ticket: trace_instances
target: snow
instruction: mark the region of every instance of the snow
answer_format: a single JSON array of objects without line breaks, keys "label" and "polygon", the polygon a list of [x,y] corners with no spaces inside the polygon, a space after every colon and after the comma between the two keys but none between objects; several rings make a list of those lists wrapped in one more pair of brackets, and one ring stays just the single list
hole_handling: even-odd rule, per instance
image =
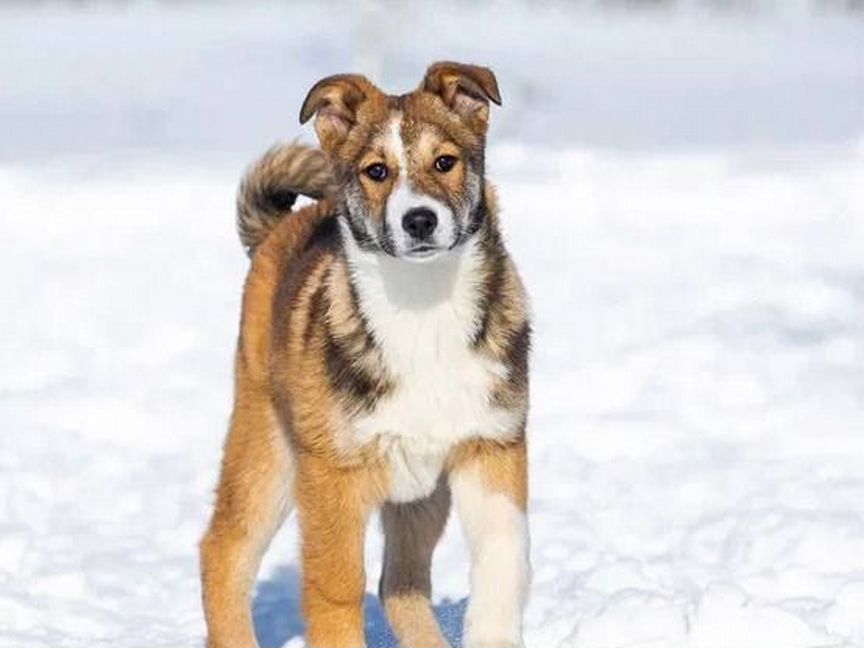
[{"label": "snow", "polygon": [[[380,52],[355,52],[353,18],[333,26],[326,5],[144,5],[4,5],[0,11],[0,241],[0,422],[0,646],[176,646],[202,643],[196,546],[207,519],[230,405],[231,365],[246,261],[233,230],[233,194],[241,168],[274,139],[299,135],[295,114],[307,85],[364,57],[393,88],[413,86],[425,62],[443,56],[489,62],[499,73],[506,108],[495,113],[489,172],[499,185],[506,236],[532,294],[536,333],[532,380],[530,512],[534,582],[525,624],[530,648],[864,646],[864,256],[864,41],[860,19],[827,14],[808,17],[598,12],[560,6],[484,3],[463,10],[444,2],[435,15],[416,9],[396,17],[407,25],[404,41],[383,29]],[[262,645],[302,646],[295,519],[275,540],[262,568],[253,609]],[[437,609],[448,635],[458,642],[467,591],[467,553],[454,518],[436,555],[434,581]],[[368,534],[367,634],[371,646],[393,645],[375,591],[382,542],[375,524]],[[463,29],[440,29],[457,15]]]}]

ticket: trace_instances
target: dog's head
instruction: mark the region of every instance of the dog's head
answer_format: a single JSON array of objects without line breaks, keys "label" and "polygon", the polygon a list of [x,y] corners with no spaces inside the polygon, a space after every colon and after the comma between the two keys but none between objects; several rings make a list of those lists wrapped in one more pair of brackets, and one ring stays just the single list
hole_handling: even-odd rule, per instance
[{"label": "dog's head", "polygon": [[485,213],[482,207],[485,137],[489,121],[489,102],[501,103],[495,75],[487,68],[450,62],[432,64],[417,90],[401,96],[386,95],[362,75],[336,75],[321,80],[309,91],[300,113],[301,124],[315,116],[315,128],[319,141],[331,160],[347,212],[344,216],[352,237],[362,249],[414,260],[430,259],[465,243],[479,228]]}]

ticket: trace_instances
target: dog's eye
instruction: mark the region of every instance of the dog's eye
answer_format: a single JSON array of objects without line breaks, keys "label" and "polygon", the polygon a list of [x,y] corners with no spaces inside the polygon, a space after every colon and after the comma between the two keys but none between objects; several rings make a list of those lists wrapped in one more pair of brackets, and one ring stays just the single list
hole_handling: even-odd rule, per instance
[{"label": "dog's eye", "polygon": [[382,182],[387,178],[388,170],[384,164],[380,163],[374,163],[367,167],[366,167],[364,171],[368,177],[377,182]]},{"label": "dog's eye", "polygon": [[445,173],[450,171],[455,165],[457,161],[457,158],[451,155],[442,155],[437,158],[434,163],[435,168],[438,172]]}]

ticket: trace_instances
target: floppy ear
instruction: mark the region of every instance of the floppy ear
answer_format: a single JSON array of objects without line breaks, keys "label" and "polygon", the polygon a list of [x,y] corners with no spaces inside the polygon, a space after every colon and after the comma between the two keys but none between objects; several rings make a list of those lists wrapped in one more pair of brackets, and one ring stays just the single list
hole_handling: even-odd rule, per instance
[{"label": "floppy ear", "polygon": [[447,61],[435,63],[429,67],[421,86],[422,90],[439,95],[448,106],[464,120],[472,129],[481,134],[486,133],[489,116],[489,101],[501,106],[501,100],[495,75],[489,68]]},{"label": "floppy ear", "polygon": [[319,140],[324,150],[330,152],[344,140],[355,123],[357,108],[376,89],[365,77],[358,75],[341,74],[327,77],[317,82],[309,91],[301,108],[299,118],[301,124],[305,124],[313,115],[316,117],[314,126]]}]

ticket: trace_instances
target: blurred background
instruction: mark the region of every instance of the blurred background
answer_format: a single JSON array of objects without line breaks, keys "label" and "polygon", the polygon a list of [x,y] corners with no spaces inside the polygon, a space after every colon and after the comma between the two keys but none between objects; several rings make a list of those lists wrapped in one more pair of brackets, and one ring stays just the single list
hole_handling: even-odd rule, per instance
[{"label": "blurred background", "polygon": [[[487,65],[497,73],[504,106],[493,111],[487,171],[501,193],[505,236],[533,297],[536,337],[532,362],[531,513],[534,584],[526,618],[526,642],[531,648],[864,646],[864,125],[864,5],[858,0],[441,1],[347,0],[312,2],[0,2],[0,646],[173,646],[202,644],[196,544],[207,521],[231,399],[231,367],[246,260],[234,233],[234,191],[244,167],[276,140],[315,137],[296,122],[302,98],[317,79],[336,72],[360,71],[394,94],[417,86],[428,63],[444,58]],[[296,521],[290,520],[264,560],[253,609],[261,644],[302,646],[303,623],[298,608]],[[434,581],[439,616],[455,646],[460,644],[467,583],[467,555],[455,523],[436,554]],[[369,646],[394,645],[378,602],[370,595],[366,604]],[[376,588],[382,540],[374,523],[368,537],[369,592]]]},{"label": "blurred background", "polygon": [[298,133],[297,108],[310,84],[331,70],[359,70],[396,92],[414,88],[428,62],[444,57],[491,62],[507,92],[507,106],[496,118],[493,141],[505,139],[559,148],[572,145],[624,149],[697,149],[802,143],[839,144],[861,134],[861,24],[864,7],[858,0],[606,0],[602,2],[510,1],[407,3],[394,0],[357,0],[353,2],[242,3],[146,2],[3,2],[2,122],[7,125],[0,150],[3,159],[82,154],[220,155],[228,160],[253,153],[276,137]]}]

